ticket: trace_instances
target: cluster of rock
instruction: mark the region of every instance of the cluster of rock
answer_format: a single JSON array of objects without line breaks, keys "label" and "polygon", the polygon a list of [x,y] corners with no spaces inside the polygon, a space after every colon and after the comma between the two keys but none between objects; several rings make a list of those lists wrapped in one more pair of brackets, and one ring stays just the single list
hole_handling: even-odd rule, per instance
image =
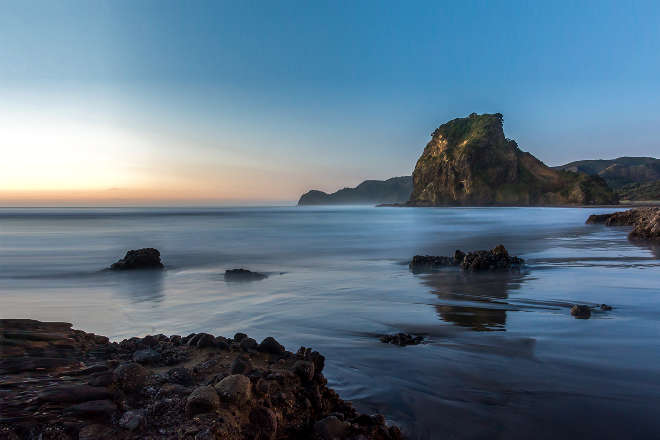
[{"label": "cluster of rock", "polygon": [[111,265],[109,269],[116,270],[154,269],[161,269],[164,267],[160,258],[160,252],[154,248],[144,248],[136,250],[129,250],[124,257]]},{"label": "cluster of rock", "polygon": [[424,340],[424,337],[421,335],[413,335],[405,333],[399,333],[391,335],[384,335],[379,338],[381,342],[400,346],[417,345],[421,344]]},{"label": "cluster of rock", "polygon": [[588,224],[596,224],[600,223],[609,226],[634,226],[629,234],[629,238],[635,240],[642,240],[656,242],[660,242],[660,207],[651,207],[647,208],[635,208],[624,211],[607,214],[590,215],[586,222]]},{"label": "cluster of rock", "polygon": [[0,354],[0,408],[0,438],[15,439],[162,439],[383,439],[402,439],[399,428],[386,426],[383,416],[362,415],[329,388],[323,375],[324,357],[308,348],[301,347],[296,354],[289,352],[273,338],[266,338],[260,343],[240,332],[232,338],[216,337],[206,333],[191,334],[186,337],[158,335],[127,339],[119,343],[112,343],[105,337],[72,329],[70,324],[0,319],[0,342],[3,348]]},{"label": "cluster of rock", "polygon": [[227,281],[235,281],[239,282],[244,281],[256,281],[265,279],[268,275],[261,273],[257,272],[253,272],[246,269],[241,268],[235,269],[226,270],[223,278]]},{"label": "cluster of rock", "polygon": [[408,267],[415,272],[420,272],[432,270],[444,267],[457,266],[465,270],[475,271],[511,269],[520,268],[524,263],[524,259],[514,256],[510,256],[503,245],[499,245],[491,250],[482,250],[465,253],[460,250],[456,250],[453,256],[426,256],[418,255],[414,256]]}]

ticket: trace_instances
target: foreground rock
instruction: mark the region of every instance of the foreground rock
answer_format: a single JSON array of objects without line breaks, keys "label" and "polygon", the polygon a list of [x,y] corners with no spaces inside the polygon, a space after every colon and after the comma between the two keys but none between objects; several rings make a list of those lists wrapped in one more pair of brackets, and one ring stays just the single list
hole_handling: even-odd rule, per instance
[{"label": "foreground rock", "polygon": [[413,172],[413,189],[408,205],[414,206],[469,205],[552,205],[575,204],[617,204],[617,197],[600,176],[552,169],[529,153],[521,151],[515,141],[505,138],[502,125],[504,117],[499,113],[478,115],[474,113],[467,117],[455,119],[442,125],[433,132],[432,137],[418,161]]},{"label": "foreground rock", "polygon": [[235,269],[226,270],[223,278],[227,281],[256,281],[265,279],[268,276],[262,273],[254,272],[241,268]]},{"label": "foreground rock", "polygon": [[[205,333],[189,335],[185,337],[158,335],[127,339],[119,343],[110,343],[106,337],[71,329],[71,324],[0,319],[0,409],[0,438],[19,439],[230,439],[401,439],[401,434],[397,427],[388,427],[381,416],[360,415],[328,387],[323,374],[324,356],[302,346],[296,354],[287,351],[273,338],[267,338],[247,353],[240,344],[252,338],[239,333],[232,339],[212,336]],[[161,356],[149,356],[144,365],[134,361],[146,350],[152,350]]]},{"label": "foreground rock", "polygon": [[144,248],[136,250],[129,250],[126,254],[124,258],[116,262],[110,266],[110,269],[115,270],[153,269],[161,269],[164,267],[160,258],[160,252],[154,248]]},{"label": "foreground rock", "polygon": [[524,263],[524,259],[513,256],[509,256],[508,252],[503,245],[499,245],[491,250],[484,250],[465,253],[460,250],[456,250],[453,256],[426,256],[418,255],[414,256],[409,266],[413,272],[422,272],[441,268],[445,267],[458,266],[465,270],[476,271],[508,269],[507,270],[520,268]]},{"label": "foreground rock", "polygon": [[633,240],[640,240],[660,243],[660,207],[652,207],[648,208],[636,208],[608,214],[590,215],[586,222],[588,224],[604,224],[607,226],[634,226],[628,237]]}]

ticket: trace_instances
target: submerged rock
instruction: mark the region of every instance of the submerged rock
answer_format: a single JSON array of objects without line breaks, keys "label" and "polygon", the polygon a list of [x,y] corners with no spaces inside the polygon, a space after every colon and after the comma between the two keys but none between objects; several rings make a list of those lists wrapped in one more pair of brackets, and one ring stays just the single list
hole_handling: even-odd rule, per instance
[{"label": "submerged rock", "polygon": [[627,237],[632,240],[640,240],[660,243],[660,207],[650,207],[648,208],[635,208],[620,212],[606,214],[590,215],[586,222],[588,224],[604,224],[607,226],[633,226],[632,230]]},{"label": "submerged rock", "polygon": [[115,270],[153,269],[161,269],[164,267],[160,258],[160,252],[154,248],[144,248],[136,250],[129,250],[124,257],[110,266],[110,269]]},{"label": "submerged rock", "polygon": [[260,273],[241,268],[235,269],[226,270],[224,275],[225,281],[256,281],[266,279],[267,275]]},{"label": "submerged rock", "polygon": [[465,253],[460,250],[456,250],[453,256],[427,256],[415,255],[409,265],[410,269],[414,272],[421,272],[446,267],[459,266],[464,270],[476,271],[489,270],[513,269],[520,268],[524,263],[524,259],[509,255],[503,245],[499,245],[491,250],[482,250]]},{"label": "submerged rock", "polygon": [[574,305],[571,309],[570,311],[572,316],[579,319],[586,319],[590,318],[591,314],[591,309],[589,306],[583,305]]},{"label": "submerged rock", "polygon": [[405,333],[398,333],[391,335],[384,335],[379,338],[381,342],[400,346],[417,345],[423,342],[424,337],[420,335],[413,335]]}]

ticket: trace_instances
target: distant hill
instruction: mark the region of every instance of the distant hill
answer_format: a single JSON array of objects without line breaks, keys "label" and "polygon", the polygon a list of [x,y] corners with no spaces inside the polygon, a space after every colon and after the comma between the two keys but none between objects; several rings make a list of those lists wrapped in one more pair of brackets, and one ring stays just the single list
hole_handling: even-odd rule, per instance
[{"label": "distant hill", "polygon": [[581,172],[602,177],[617,193],[621,200],[639,201],[660,200],[660,159],[649,157],[620,157],[612,160],[585,160],[572,162],[555,168],[555,169]]},{"label": "distant hill", "polygon": [[366,180],[354,188],[344,188],[336,192],[329,194],[322,191],[312,190],[302,195],[298,201],[298,205],[349,205],[370,204],[393,203],[405,203],[409,198],[412,191],[412,176],[404,176],[391,178],[384,181],[378,180]]},{"label": "distant hill", "polygon": [[442,125],[433,132],[431,139],[417,163],[413,175],[413,191],[408,206],[473,205],[546,205],[573,204],[617,204],[617,197],[600,176],[575,172],[552,169],[528,152],[521,151],[515,141],[505,138],[503,130],[503,117],[500,113],[479,115],[474,113],[465,118],[457,118]]},{"label": "distant hill", "polygon": [[557,169],[578,172],[582,172],[603,177],[610,187],[616,189],[628,184],[635,183],[643,184],[660,180],[660,159],[649,157],[619,157],[619,158],[608,160],[588,160],[576,161],[553,168]]}]

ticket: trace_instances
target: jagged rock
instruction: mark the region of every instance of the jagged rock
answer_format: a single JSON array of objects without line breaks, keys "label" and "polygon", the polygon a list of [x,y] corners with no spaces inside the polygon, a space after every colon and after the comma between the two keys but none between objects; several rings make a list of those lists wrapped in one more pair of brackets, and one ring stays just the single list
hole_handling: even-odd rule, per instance
[{"label": "jagged rock", "polygon": [[585,223],[590,224],[602,223],[608,226],[633,226],[632,231],[628,234],[629,239],[656,242],[660,242],[660,207],[652,207],[648,208],[635,208],[624,211],[607,214],[591,215]]},{"label": "jagged rock", "polygon": [[186,415],[190,417],[202,413],[206,413],[214,411],[218,409],[220,405],[218,394],[213,386],[204,386],[196,388],[187,398],[185,409]]},{"label": "jagged rock", "polygon": [[250,422],[256,426],[262,437],[267,439],[274,438],[277,432],[278,425],[276,416],[271,409],[261,406],[253,409],[250,413],[249,418]]},{"label": "jagged rock", "polygon": [[256,281],[266,279],[267,275],[260,273],[241,268],[235,269],[226,270],[223,278],[227,281],[239,281],[237,282],[246,281]]},{"label": "jagged rock", "polygon": [[464,270],[476,271],[489,270],[515,269],[520,268],[524,263],[524,259],[509,255],[503,245],[499,245],[491,250],[484,250],[465,253],[457,249],[453,257],[439,256],[425,256],[415,255],[409,265],[410,269],[414,272],[421,272],[440,268],[444,267],[459,266]]},{"label": "jagged rock", "polygon": [[591,314],[591,309],[589,306],[583,305],[574,305],[571,309],[570,311],[572,316],[579,319],[586,319],[590,318]]},{"label": "jagged rock", "polygon": [[151,248],[144,248],[136,250],[129,250],[126,254],[124,258],[111,265],[109,269],[116,270],[150,269],[160,269],[164,267],[160,258],[160,253],[157,249]]},{"label": "jagged rock", "polygon": [[412,189],[412,176],[403,176],[388,179],[384,181],[374,180],[366,180],[354,188],[344,188],[336,192],[329,194],[322,191],[312,190],[302,195],[298,201],[298,205],[341,205],[364,204],[389,204],[404,203],[409,199]]},{"label": "jagged rock", "polygon": [[570,204],[617,204],[617,197],[601,177],[552,169],[529,153],[521,151],[515,141],[505,138],[502,126],[503,116],[499,113],[478,115],[474,113],[468,117],[455,119],[442,125],[433,132],[431,141],[427,145],[413,172],[413,190],[408,205],[414,206],[465,205],[545,205]]},{"label": "jagged rock", "polygon": [[294,371],[304,382],[308,382],[314,379],[315,373],[315,367],[313,362],[302,360],[298,360],[294,365]]},{"label": "jagged rock", "polygon": [[258,351],[266,353],[275,354],[283,354],[285,351],[285,347],[280,344],[275,338],[271,337],[267,337],[258,345]]},{"label": "jagged rock", "polygon": [[245,376],[241,374],[234,374],[225,378],[215,385],[216,392],[225,401],[237,404],[239,406],[245,403],[251,397],[251,384],[249,379]]},{"label": "jagged rock", "polygon": [[139,364],[134,362],[120,364],[114,371],[114,379],[118,386],[128,392],[134,392],[140,390],[145,385],[148,374],[147,370]]},{"label": "jagged rock", "polygon": [[400,346],[417,345],[423,342],[424,337],[420,335],[413,335],[405,333],[398,333],[391,335],[384,335],[379,338],[381,342]]}]

